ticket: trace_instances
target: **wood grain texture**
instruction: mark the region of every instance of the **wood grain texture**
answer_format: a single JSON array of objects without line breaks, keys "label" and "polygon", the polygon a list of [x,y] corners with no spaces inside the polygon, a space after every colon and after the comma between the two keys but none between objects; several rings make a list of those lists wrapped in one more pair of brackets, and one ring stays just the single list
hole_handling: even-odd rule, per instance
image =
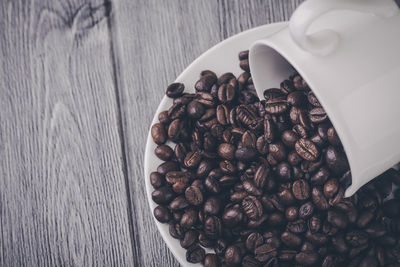
[{"label": "wood grain texture", "polygon": [[171,0],[167,1],[155,0],[116,0],[115,5],[113,38],[115,46],[114,52],[118,60],[118,85],[121,108],[126,158],[128,166],[129,185],[132,197],[132,218],[135,236],[134,240],[136,252],[140,266],[175,266],[179,265],[165,246],[157,230],[147,203],[144,185],[144,180],[149,178],[143,176],[143,159],[145,143],[151,120],[168,84],[172,82],[183,69],[204,51],[226,38],[247,29],[264,24],[288,19],[295,8],[302,1],[298,0],[283,1],[279,0],[249,0],[241,1],[223,0],[215,1],[209,0],[191,1]]},{"label": "wood grain texture", "polygon": [[127,192],[124,175],[119,128],[119,115],[116,97],[109,25],[107,19],[110,7],[102,1],[28,0],[0,0],[0,97],[0,266],[133,266],[134,261],[129,225]]}]

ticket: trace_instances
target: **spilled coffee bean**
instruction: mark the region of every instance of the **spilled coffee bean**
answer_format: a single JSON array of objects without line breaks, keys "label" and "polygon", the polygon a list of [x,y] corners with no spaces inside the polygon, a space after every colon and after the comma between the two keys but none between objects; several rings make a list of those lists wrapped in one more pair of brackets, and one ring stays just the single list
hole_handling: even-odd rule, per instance
[{"label": "spilled coffee bean", "polygon": [[249,67],[248,50],[239,53],[240,67],[245,71],[237,77],[229,72],[218,76],[210,70],[204,70],[195,84],[195,94],[185,93],[183,83],[173,83],[166,89],[166,95],[173,99],[173,105],[158,115],[159,122],[151,127],[151,137],[157,145],[153,153],[163,161],[149,177],[153,189],[152,198],[157,205],[153,211],[154,216],[160,223],[169,223],[169,234],[180,241],[180,245],[185,249],[187,262],[201,263],[205,266],[264,266],[268,267],[309,266],[400,266],[400,190],[391,184],[400,185],[400,173],[392,168],[363,187],[352,198],[344,198],[345,189],[351,184],[351,175],[348,162],[339,137],[321,104],[300,75],[296,73],[286,79],[276,88],[265,89],[261,102],[254,92],[254,87]]}]

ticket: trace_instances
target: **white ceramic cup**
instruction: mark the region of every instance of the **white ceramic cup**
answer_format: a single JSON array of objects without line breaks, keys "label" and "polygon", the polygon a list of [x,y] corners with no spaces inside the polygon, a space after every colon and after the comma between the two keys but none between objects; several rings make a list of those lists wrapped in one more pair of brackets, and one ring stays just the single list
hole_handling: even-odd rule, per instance
[{"label": "white ceramic cup", "polygon": [[304,78],[317,97],[329,116],[341,140],[349,161],[353,182],[346,192],[346,196],[351,196],[363,185],[392,166],[400,161],[400,19],[399,8],[393,0],[308,0],[299,6],[293,15],[288,26],[280,31],[254,43],[250,50],[250,66],[255,87],[260,96],[265,89],[279,86],[280,82],[293,73],[292,65]]}]

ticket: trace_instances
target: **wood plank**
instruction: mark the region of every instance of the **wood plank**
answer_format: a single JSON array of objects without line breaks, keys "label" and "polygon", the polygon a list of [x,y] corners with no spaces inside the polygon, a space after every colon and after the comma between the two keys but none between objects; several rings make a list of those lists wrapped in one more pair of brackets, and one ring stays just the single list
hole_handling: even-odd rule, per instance
[{"label": "wood plank", "polygon": [[1,94],[0,135],[0,266],[122,266],[135,264],[130,236],[127,195],[121,153],[118,110],[113,72],[113,63],[110,51],[110,39],[107,17],[109,9],[102,1],[28,0],[0,1],[0,90]]},{"label": "wood plank", "polygon": [[172,82],[184,68],[204,51],[226,38],[246,29],[267,23],[288,19],[292,11],[302,1],[296,0],[285,1],[273,0],[265,1],[261,0],[253,1],[225,0],[213,1],[209,0],[189,1],[171,0],[167,1],[155,0],[117,0],[115,11],[116,15],[113,20],[113,36],[116,56],[119,60],[118,86],[122,111],[122,117],[124,137],[128,167],[129,185],[132,192],[132,214],[134,223],[135,243],[140,245],[136,248],[140,266],[177,266],[178,264],[166,247],[154,224],[151,211],[147,205],[144,184],[143,169],[144,146],[151,120],[168,84]]}]

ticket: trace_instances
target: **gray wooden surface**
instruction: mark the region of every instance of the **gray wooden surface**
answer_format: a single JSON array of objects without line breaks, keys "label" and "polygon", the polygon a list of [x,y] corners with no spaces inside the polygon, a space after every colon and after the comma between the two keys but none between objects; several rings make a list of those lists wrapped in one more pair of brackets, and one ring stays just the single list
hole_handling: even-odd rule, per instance
[{"label": "gray wooden surface", "polygon": [[226,38],[244,30],[267,23],[288,19],[300,0],[115,0],[111,2],[102,0],[0,0],[0,266],[178,266],[177,262],[166,247],[157,231],[145,197],[143,167],[143,158],[145,141],[152,117],[167,85],[192,61],[209,48]]}]

